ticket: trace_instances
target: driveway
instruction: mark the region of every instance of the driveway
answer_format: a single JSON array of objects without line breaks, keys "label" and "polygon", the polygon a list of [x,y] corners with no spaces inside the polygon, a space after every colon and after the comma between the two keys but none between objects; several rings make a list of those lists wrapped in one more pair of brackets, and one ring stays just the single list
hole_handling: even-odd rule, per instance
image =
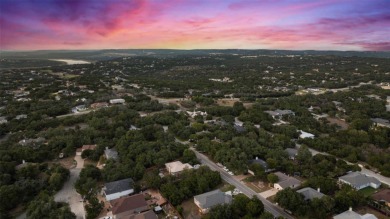
[{"label": "driveway", "polygon": [[278,190],[274,188],[272,188],[272,189],[264,191],[264,192],[259,193],[259,195],[263,197],[263,198],[267,198],[272,196],[275,195],[276,195],[276,193],[280,190]]},{"label": "driveway", "polygon": [[76,155],[74,159],[76,160],[77,164],[76,168],[70,170],[70,176],[68,180],[64,185],[62,189],[54,196],[55,201],[60,202],[64,202],[68,203],[70,207],[72,212],[76,215],[77,219],[84,219],[85,217],[85,212],[83,204],[83,202],[81,202],[81,195],[77,193],[74,187],[74,183],[76,182],[79,177],[80,172],[84,165],[84,160],[80,158],[82,157],[80,155]]}]

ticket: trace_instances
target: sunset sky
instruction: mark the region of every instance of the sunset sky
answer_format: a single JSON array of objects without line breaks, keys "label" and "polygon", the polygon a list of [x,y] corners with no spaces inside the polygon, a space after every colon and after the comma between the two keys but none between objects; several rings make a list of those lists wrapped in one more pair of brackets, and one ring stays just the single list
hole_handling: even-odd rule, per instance
[{"label": "sunset sky", "polygon": [[130,49],[134,48],[209,49],[239,48],[244,49],[286,49],[301,50],[305,49],[324,50],[390,50],[390,0],[226,0],[0,0],[0,50],[78,49]]}]

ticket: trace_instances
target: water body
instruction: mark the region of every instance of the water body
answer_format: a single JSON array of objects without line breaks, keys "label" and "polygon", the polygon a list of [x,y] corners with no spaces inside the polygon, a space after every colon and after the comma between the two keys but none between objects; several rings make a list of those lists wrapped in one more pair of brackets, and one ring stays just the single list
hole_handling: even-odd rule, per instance
[{"label": "water body", "polygon": [[64,62],[69,65],[82,64],[88,64],[92,63],[87,61],[81,60],[65,59],[51,59],[49,60],[55,61]]}]

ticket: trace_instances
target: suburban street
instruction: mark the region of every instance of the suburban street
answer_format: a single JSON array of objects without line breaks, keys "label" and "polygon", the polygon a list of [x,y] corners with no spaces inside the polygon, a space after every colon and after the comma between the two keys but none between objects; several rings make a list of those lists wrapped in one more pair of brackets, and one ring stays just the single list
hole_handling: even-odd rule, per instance
[{"label": "suburban street", "polygon": [[75,158],[77,165],[74,169],[70,169],[70,177],[61,190],[56,194],[55,194],[54,198],[56,202],[64,202],[68,203],[70,207],[72,212],[75,213],[77,219],[84,219],[85,217],[85,212],[81,196],[76,191],[74,187],[74,184],[79,177],[80,172],[84,165],[84,161],[81,157],[80,155],[76,155]]},{"label": "suburban street", "polygon": [[281,216],[288,219],[293,219],[294,217],[290,215],[285,212],[280,208],[274,204],[264,198],[232,176],[230,175],[221,168],[219,167],[212,161],[206,156],[198,152],[193,148],[189,148],[193,151],[194,151],[197,157],[200,161],[201,163],[206,165],[210,167],[210,169],[216,171],[220,172],[221,178],[228,183],[235,186],[238,189],[244,194],[249,197],[251,198],[255,195],[256,196],[263,202],[265,210],[277,217]]}]

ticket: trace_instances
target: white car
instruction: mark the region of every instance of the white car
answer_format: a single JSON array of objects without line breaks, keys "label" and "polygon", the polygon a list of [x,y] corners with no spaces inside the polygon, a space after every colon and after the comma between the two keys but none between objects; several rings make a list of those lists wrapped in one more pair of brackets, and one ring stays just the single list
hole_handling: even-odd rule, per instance
[{"label": "white car", "polygon": [[234,175],[232,171],[229,171],[228,174],[233,176]]}]

